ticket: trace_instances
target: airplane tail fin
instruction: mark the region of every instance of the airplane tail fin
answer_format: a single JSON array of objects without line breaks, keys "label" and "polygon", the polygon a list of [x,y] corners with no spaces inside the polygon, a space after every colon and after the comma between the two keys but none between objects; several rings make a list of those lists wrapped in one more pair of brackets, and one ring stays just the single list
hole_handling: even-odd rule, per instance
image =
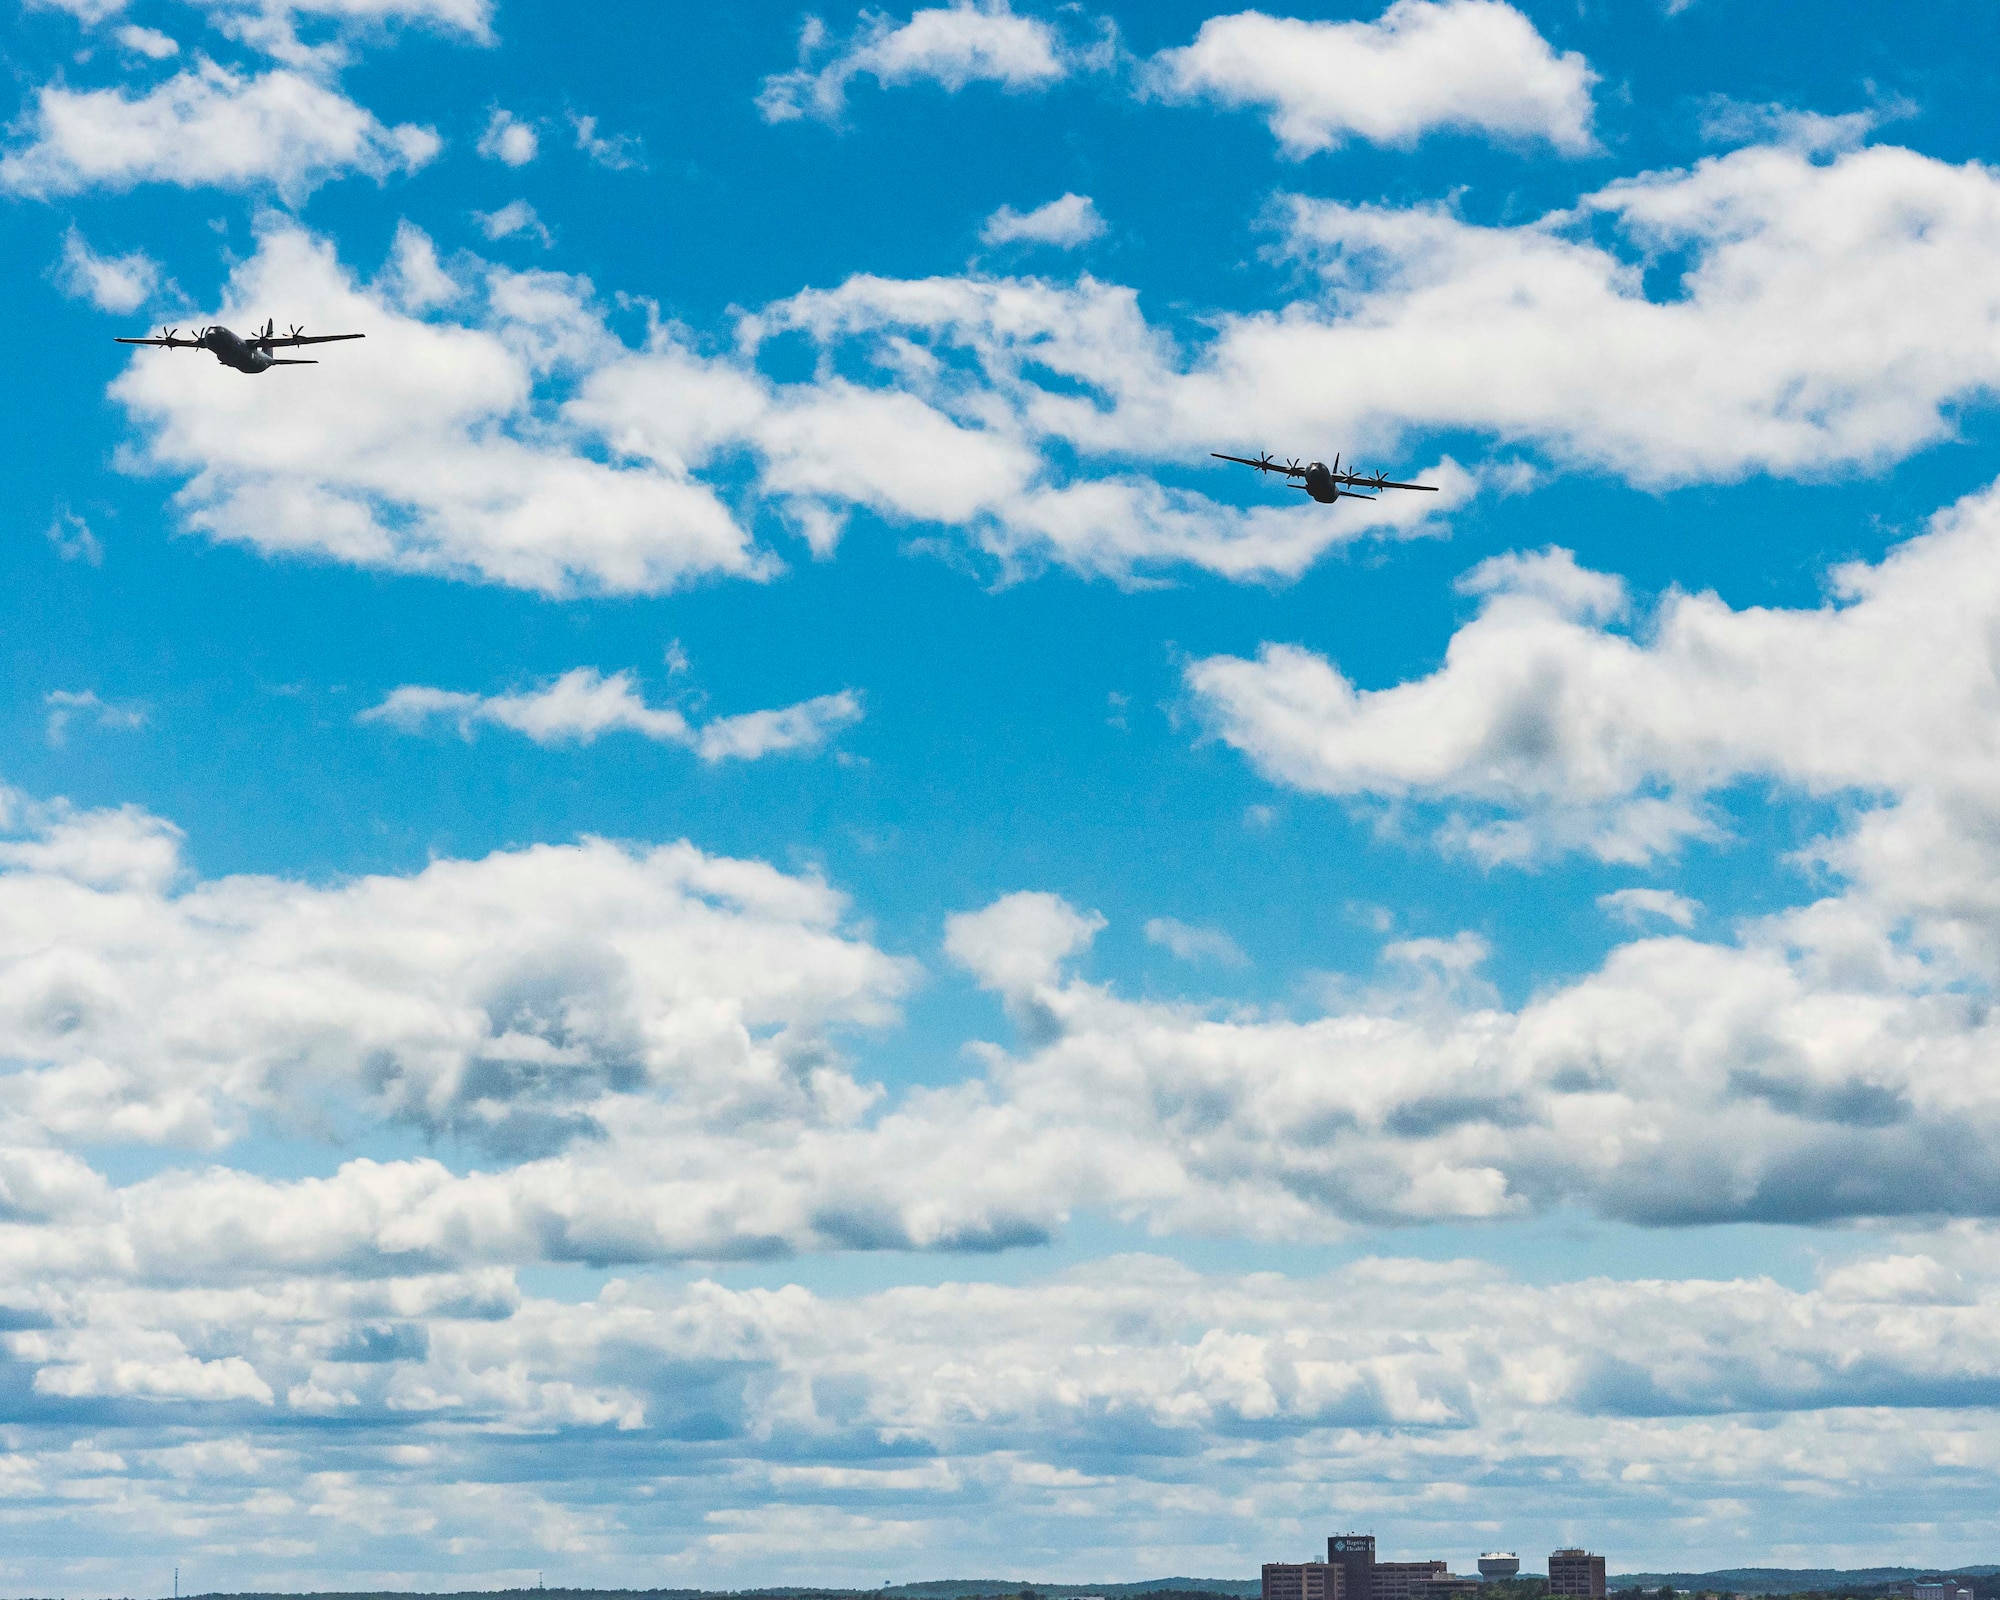
[{"label": "airplane tail fin", "polygon": [[295,365],[320,364],[317,360],[293,358],[273,358],[269,364],[274,365]]}]

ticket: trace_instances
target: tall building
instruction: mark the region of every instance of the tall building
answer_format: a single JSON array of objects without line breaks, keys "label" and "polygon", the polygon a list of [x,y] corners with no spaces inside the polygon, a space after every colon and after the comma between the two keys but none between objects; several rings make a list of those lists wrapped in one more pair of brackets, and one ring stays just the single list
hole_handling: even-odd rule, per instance
[{"label": "tall building", "polygon": [[1324,1563],[1266,1563],[1262,1569],[1262,1600],[1346,1600],[1341,1568]]},{"label": "tall building", "polygon": [[1549,1558],[1549,1587],[1552,1600],[1604,1600],[1606,1593],[1606,1561],[1603,1556],[1590,1554],[1579,1547],[1554,1550]]},{"label": "tall building", "polygon": [[1327,1566],[1341,1571],[1340,1600],[1426,1600],[1420,1585],[1450,1577],[1448,1564],[1441,1560],[1414,1562],[1377,1562],[1374,1536],[1366,1534],[1350,1533],[1329,1536]]},{"label": "tall building", "polygon": [[1375,1540],[1372,1534],[1347,1533],[1329,1536],[1327,1543],[1327,1565],[1339,1568],[1343,1575],[1343,1600],[1372,1600],[1375,1564]]}]

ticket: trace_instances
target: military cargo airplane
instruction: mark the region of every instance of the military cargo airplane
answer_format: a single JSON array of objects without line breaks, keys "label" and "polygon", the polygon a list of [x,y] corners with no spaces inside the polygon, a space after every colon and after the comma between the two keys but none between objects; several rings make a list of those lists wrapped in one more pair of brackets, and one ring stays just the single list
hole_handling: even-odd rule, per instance
[{"label": "military cargo airplane", "polygon": [[245,339],[223,325],[200,327],[192,338],[181,338],[177,328],[165,328],[159,337],[115,338],[117,343],[172,348],[209,349],[220,363],[247,374],[258,374],[275,365],[318,364],[315,359],[279,358],[271,353],[276,349],[365,338],[363,334],[306,336],[296,325],[284,336],[274,335],[274,321],[267,321],[266,329]]},{"label": "military cargo airplane", "polygon": [[[1289,480],[1300,479],[1290,486],[1302,489],[1318,502],[1332,504],[1342,497],[1375,500],[1383,489],[1399,489],[1437,492],[1437,486],[1395,482],[1380,474],[1370,475],[1341,470],[1339,454],[1331,468],[1321,462],[1313,462],[1302,467],[1296,458],[1282,464],[1264,452],[1256,460],[1210,452],[1215,458],[1251,466],[1262,472],[1277,472]],[[1357,490],[1372,490],[1376,493],[1362,493]]]}]

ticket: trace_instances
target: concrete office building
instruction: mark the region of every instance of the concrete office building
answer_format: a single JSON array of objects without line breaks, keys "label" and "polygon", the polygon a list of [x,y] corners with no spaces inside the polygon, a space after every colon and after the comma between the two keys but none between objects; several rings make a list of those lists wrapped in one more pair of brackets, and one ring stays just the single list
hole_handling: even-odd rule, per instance
[{"label": "concrete office building", "polygon": [[1549,1587],[1552,1600],[1604,1600],[1606,1593],[1606,1559],[1579,1548],[1567,1548],[1554,1551],[1549,1558]]},{"label": "concrete office building", "polygon": [[1425,1582],[1450,1578],[1448,1564],[1441,1560],[1414,1562],[1377,1562],[1374,1535],[1351,1533],[1329,1536],[1327,1564],[1342,1571],[1342,1600],[1425,1600],[1416,1587]]},{"label": "concrete office building", "polygon": [[1313,1562],[1300,1564],[1268,1563],[1262,1566],[1262,1600],[1346,1600],[1341,1569],[1324,1563]]}]

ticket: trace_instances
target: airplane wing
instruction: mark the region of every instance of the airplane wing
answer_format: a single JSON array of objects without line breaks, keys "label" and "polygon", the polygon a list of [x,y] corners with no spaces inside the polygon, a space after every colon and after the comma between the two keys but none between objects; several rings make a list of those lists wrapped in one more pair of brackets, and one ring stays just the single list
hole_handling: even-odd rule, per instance
[{"label": "airplane wing", "polygon": [[1251,466],[1262,471],[1275,472],[1287,477],[1302,477],[1304,469],[1275,461],[1267,457],[1262,460],[1238,457],[1215,452],[1210,452],[1214,458]]},{"label": "airplane wing", "polygon": [[292,347],[365,338],[364,334],[352,334],[311,336],[302,334],[283,336],[260,336],[246,342],[266,350],[284,347]]},{"label": "airplane wing", "polygon": [[1396,482],[1359,475],[1344,475],[1338,480],[1346,493],[1346,485],[1352,484],[1359,487],[1376,490],[1387,489],[1399,489],[1438,492],[1438,486]]},{"label": "airplane wing", "polygon": [[115,337],[113,341],[123,344],[178,348],[200,348],[200,340],[165,336],[139,338]]}]

